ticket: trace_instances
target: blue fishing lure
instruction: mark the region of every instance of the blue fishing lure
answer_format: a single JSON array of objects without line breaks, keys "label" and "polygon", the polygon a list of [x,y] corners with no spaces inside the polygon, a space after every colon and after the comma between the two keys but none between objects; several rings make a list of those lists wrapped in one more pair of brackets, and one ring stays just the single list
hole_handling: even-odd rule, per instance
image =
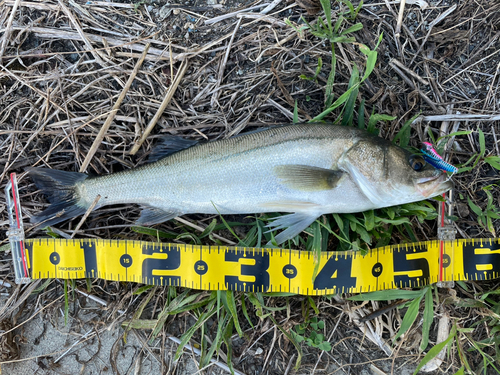
[{"label": "blue fishing lure", "polygon": [[458,168],[445,161],[435,150],[431,143],[427,142],[423,142],[423,147],[421,150],[424,160],[436,168],[447,172],[454,173],[458,172]]}]

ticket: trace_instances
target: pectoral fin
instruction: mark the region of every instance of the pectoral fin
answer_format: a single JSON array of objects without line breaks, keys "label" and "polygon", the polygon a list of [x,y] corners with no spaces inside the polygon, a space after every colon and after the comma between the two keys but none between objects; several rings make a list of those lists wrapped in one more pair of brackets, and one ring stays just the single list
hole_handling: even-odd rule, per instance
[{"label": "pectoral fin", "polygon": [[311,213],[295,212],[297,213],[281,216],[266,226],[271,229],[269,231],[281,229],[286,228],[283,232],[279,233],[275,238],[276,242],[278,245],[294,237],[300,233],[315,221],[319,216],[317,213]]},{"label": "pectoral fin", "polygon": [[137,225],[151,225],[161,223],[172,219],[182,214],[178,212],[171,212],[162,210],[157,208],[150,207],[146,207],[142,209],[141,214],[139,218],[136,222]]},{"label": "pectoral fin", "polygon": [[329,190],[335,188],[344,174],[343,171],[327,169],[304,165],[279,165],[274,168],[275,175],[281,179],[281,183],[290,188],[303,191],[314,191]]}]

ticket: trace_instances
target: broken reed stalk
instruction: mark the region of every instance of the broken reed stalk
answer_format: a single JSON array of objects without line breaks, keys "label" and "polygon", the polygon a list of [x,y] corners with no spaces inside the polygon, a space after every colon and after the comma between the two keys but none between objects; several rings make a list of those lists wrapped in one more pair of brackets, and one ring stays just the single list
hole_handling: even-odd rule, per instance
[{"label": "broken reed stalk", "polygon": [[177,74],[175,79],[172,83],[168,90],[164,99],[155,115],[146,128],[141,137],[138,141],[136,141],[130,152],[130,155],[135,155],[145,140],[153,129],[159,119],[162,115],[165,109],[170,102],[175,92],[186,72],[189,64],[188,59],[182,61],[180,68]]},{"label": "broken reed stalk", "polygon": [[104,137],[116,115],[117,112],[140,68],[148,52],[150,46],[149,42],[145,47],[143,52],[140,58],[137,62],[135,67],[125,85],[120,95],[109,114],[105,122],[99,132],[93,143],[91,148],[88,153],[80,169],[81,173],[85,172],[93,156],[101,144]]},{"label": "broken reed stalk", "polygon": [[1,42],[0,49],[0,65],[2,62],[2,58],[4,54],[4,52],[8,44],[12,30],[12,26],[15,14],[16,14],[18,7],[20,3],[20,0],[16,0],[11,11],[4,33],[3,38]]},{"label": "broken reed stalk", "polygon": [[102,196],[98,194],[92,203],[89,207],[80,221],[74,230],[70,237],[70,239],[74,238],[74,237],[78,231],[85,221],[88,216],[93,210],[96,206],[101,197]]},{"label": "broken reed stalk", "polygon": [[400,5],[395,32],[396,37],[399,37],[400,35],[402,23],[403,19],[406,0],[401,0]]}]

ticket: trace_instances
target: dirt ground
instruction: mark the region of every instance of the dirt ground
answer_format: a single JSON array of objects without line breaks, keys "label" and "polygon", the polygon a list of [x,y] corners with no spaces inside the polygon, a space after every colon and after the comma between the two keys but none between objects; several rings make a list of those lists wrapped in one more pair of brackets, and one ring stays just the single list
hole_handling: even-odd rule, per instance
[{"label": "dirt ground", "polygon": [[[128,1],[32,1],[4,0],[0,2],[0,252],[0,374],[228,374],[226,343],[208,366],[198,370],[199,356],[188,346],[178,362],[173,360],[179,338],[200,318],[195,311],[186,311],[169,318],[157,338],[149,342],[151,329],[132,328],[124,341],[124,325],[142,305],[142,319],[156,319],[163,306],[177,294],[167,287],[136,294],[143,285],[95,280],[70,282],[66,313],[63,280],[38,281],[27,286],[15,285],[10,252],[5,234],[8,228],[4,190],[11,172],[18,173],[27,239],[49,234],[28,225],[29,218],[49,204],[25,173],[27,167],[38,166],[97,174],[113,173],[143,164],[160,134],[170,134],[198,140],[222,139],[262,127],[291,123],[296,102],[299,121],[306,122],[323,111],[331,56],[330,45],[307,32],[299,35],[285,20],[300,28],[302,16],[313,24],[321,14],[316,0],[239,1],[231,0],[190,0],[174,3],[163,0]],[[333,92],[336,98],[346,91],[354,64],[364,71],[367,58],[358,49],[359,42],[373,49],[382,33],[375,70],[360,88],[357,102],[365,100],[365,119],[373,112],[397,117],[392,121],[379,122],[380,136],[392,140],[407,120],[420,113],[424,119],[412,125],[411,145],[417,147],[430,131],[436,135],[460,131],[472,131],[454,139],[450,159],[453,164],[470,166],[469,159],[481,151],[478,128],[485,134],[486,156],[499,156],[500,2],[484,0],[407,0],[402,10],[398,1],[367,0],[355,20],[347,20],[344,29],[360,21],[364,28],[352,34],[356,41],[336,44],[337,67]],[[326,339],[334,346],[330,352],[302,345],[303,355],[300,369],[294,369],[297,351],[270,319],[260,319],[253,310],[249,312],[253,328],[242,318],[245,337],[231,336],[234,369],[241,374],[411,374],[425,354],[418,350],[422,332],[422,318],[402,339],[392,342],[405,310],[392,310],[370,323],[360,323],[360,310],[368,314],[388,304],[380,302],[354,302],[338,297],[313,299],[325,326]],[[470,170],[455,176],[455,228],[459,238],[493,238],[500,230],[500,220],[492,220],[490,229],[480,224],[469,200],[482,209],[500,206],[499,171],[482,159]],[[57,225],[53,232],[60,237],[156,240],[147,234],[132,233],[129,227],[140,216],[137,206],[109,206],[90,216],[77,232],[70,224]],[[439,318],[446,316],[464,328],[476,327],[471,337],[478,341],[488,338],[492,328],[485,323],[475,327],[481,316],[499,314],[477,306],[443,302],[437,309],[430,336],[431,344],[436,344]],[[267,298],[274,318],[286,331],[303,322],[307,296]],[[469,282],[466,290],[459,286],[435,292],[441,302],[474,297],[474,293],[498,290],[499,282]],[[186,224],[168,222],[160,225],[167,232],[194,225],[206,227],[214,217],[190,214]],[[437,238],[437,223],[412,220],[418,241]],[[433,374],[455,374],[462,364],[455,350]],[[333,20],[348,10],[347,5],[332,1]],[[467,351],[472,369],[480,369],[483,357]],[[214,339],[218,323],[214,317],[207,320],[207,335]],[[299,75],[314,76],[321,57],[323,65],[315,79],[301,79]],[[395,231],[391,243],[402,243],[406,237]],[[197,349],[201,335],[196,333],[190,343]],[[118,101],[119,107],[111,122],[106,120]],[[220,230],[217,235],[230,239],[230,231]],[[149,136],[142,137],[157,114]],[[324,119],[335,122],[338,110]],[[99,133],[106,122],[109,127],[101,139]],[[375,333],[376,343],[367,336],[368,329]],[[498,360],[498,353],[492,345],[489,353]],[[126,80],[136,73],[129,87]]]}]

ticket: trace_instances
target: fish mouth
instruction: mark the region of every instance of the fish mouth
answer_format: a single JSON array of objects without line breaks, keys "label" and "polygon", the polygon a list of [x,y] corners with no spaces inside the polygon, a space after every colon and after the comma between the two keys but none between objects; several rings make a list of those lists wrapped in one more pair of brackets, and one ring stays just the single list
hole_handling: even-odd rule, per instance
[{"label": "fish mouth", "polygon": [[432,176],[420,178],[416,180],[416,187],[419,192],[425,197],[435,196],[443,193],[449,190],[454,186],[452,182],[446,173],[442,172],[438,172]]}]

